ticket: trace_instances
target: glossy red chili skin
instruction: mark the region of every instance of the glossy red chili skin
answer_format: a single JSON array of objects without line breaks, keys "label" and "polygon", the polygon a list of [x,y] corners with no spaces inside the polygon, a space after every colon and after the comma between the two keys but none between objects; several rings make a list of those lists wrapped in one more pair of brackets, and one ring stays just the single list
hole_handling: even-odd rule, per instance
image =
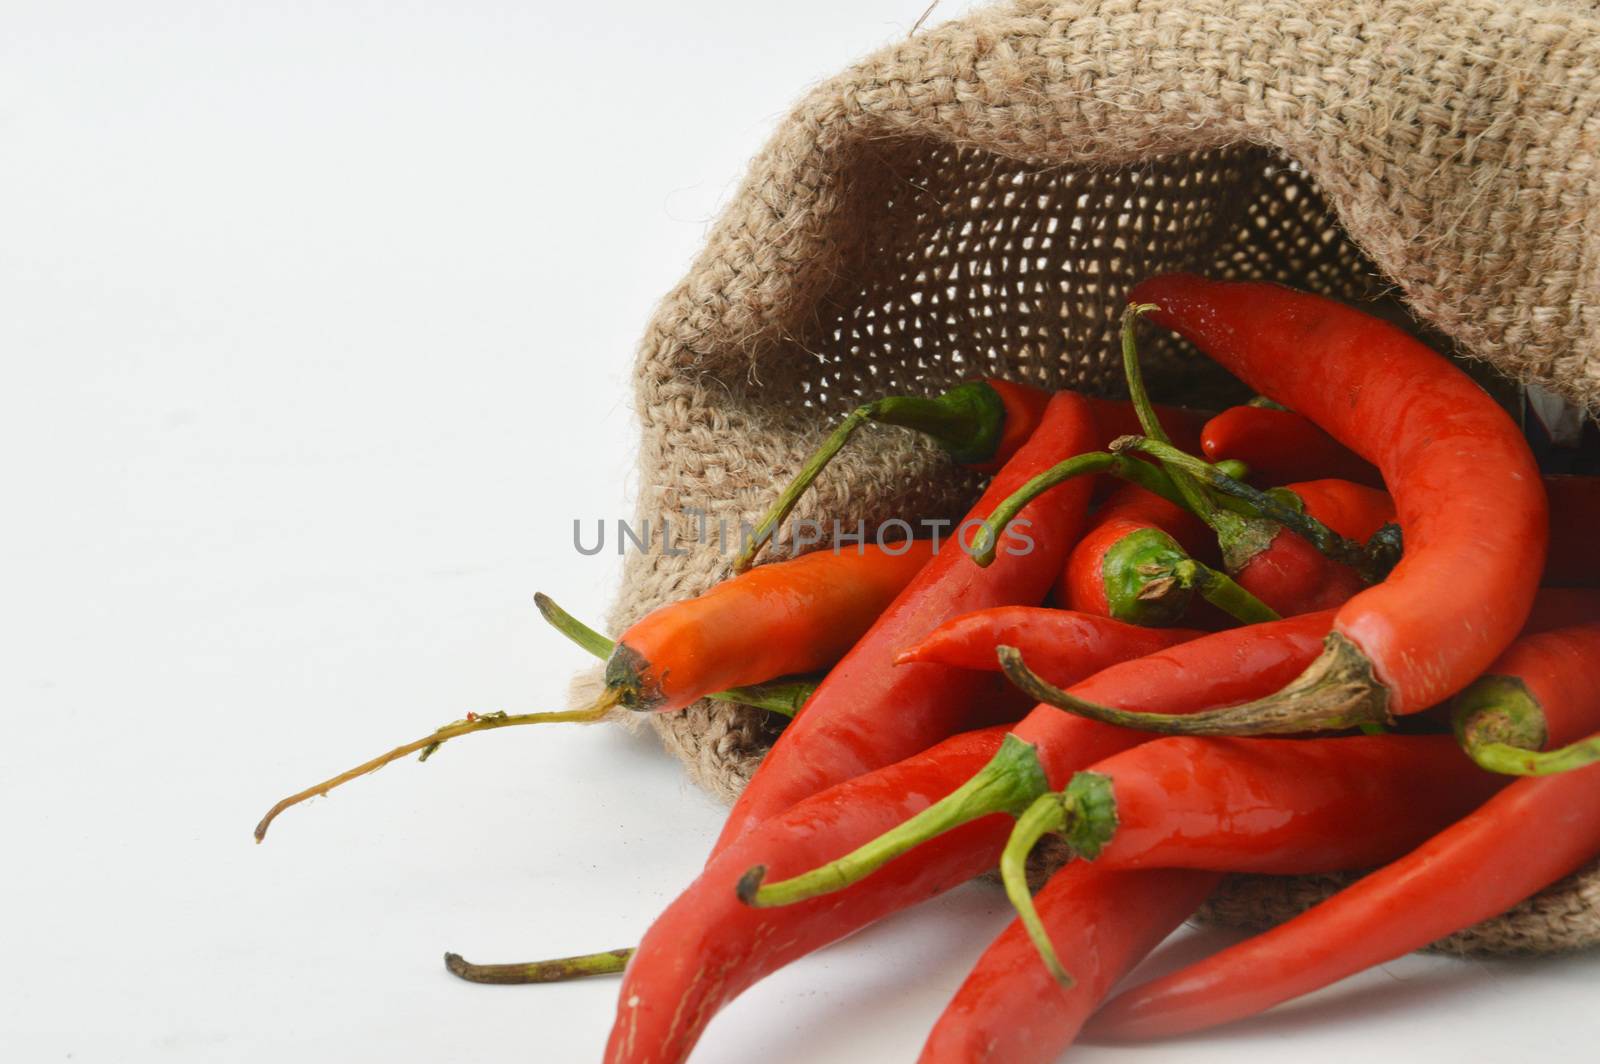
[{"label": "glossy red chili skin", "polygon": [[1210,462],[1233,459],[1245,462],[1251,468],[1253,481],[1270,485],[1281,485],[1298,481],[1333,478],[1382,489],[1384,483],[1377,469],[1303,416],[1292,411],[1238,405],[1220,413],[1205,424],[1201,432],[1201,451]]},{"label": "glossy red chili skin", "polygon": [[[1102,671],[1071,688],[1072,693],[1087,701],[1137,712],[1187,713],[1249,701],[1297,676],[1319,653],[1333,616],[1330,610],[1274,622],[1221,631]],[[1061,789],[1079,769],[1138,744],[1148,736],[1081,718],[1041,704],[1017,725],[1014,735],[1033,746],[1052,788]]]},{"label": "glossy red chili skin", "polygon": [[1287,483],[1284,487],[1298,497],[1307,513],[1343,536],[1364,543],[1386,525],[1397,522],[1397,514],[1392,498],[1386,491],[1347,480],[1334,478],[1320,478]]},{"label": "glossy red chili skin", "polygon": [[792,875],[878,836],[950,792],[985,765],[999,748],[1005,728],[956,736],[908,760],[844,782],[762,822],[722,851],[648,929],[623,977],[617,1014],[604,1059],[610,1064],[675,1064],[686,1059],[707,1023],[722,1006],[765,975],[884,916],[959,885],[993,865],[1012,825],[1002,814],[974,822],[938,838],[842,892],[779,908],[752,909],[736,899],[735,885],[753,863],[766,863],[774,876]]},{"label": "glossy red chili skin", "polygon": [[1378,735],[1315,740],[1174,737],[1148,742],[1096,764],[1089,770],[1111,778],[1117,816],[1117,830],[1095,861],[1109,868],[1182,868],[1269,874],[1304,874],[1370,867],[1401,855],[1478,806],[1508,781],[1473,765],[1451,735]]},{"label": "glossy red chili skin", "polygon": [[[1244,563],[1234,575],[1237,583],[1284,616],[1339,607],[1368,585],[1354,569],[1326,557],[1301,536],[1281,528],[1264,549]],[[1320,480],[1287,485],[1287,489],[1300,498],[1306,513],[1345,537],[1363,542],[1396,515],[1387,493],[1347,481]]]},{"label": "glossy red chili skin", "polygon": [[1136,657],[1141,657],[1198,637],[1205,633],[1194,629],[1151,628],[1128,624],[1108,617],[1069,610],[1024,606],[1006,606],[970,613],[950,620],[896,657],[897,663],[928,662],[966,669],[999,671],[997,648],[1003,645],[1017,648],[1034,671],[1058,687],[1074,684],[1109,666]]},{"label": "glossy red chili skin", "polygon": [[1107,594],[1105,570],[1105,556],[1127,536],[1142,529],[1153,528],[1171,535],[1192,556],[1204,559],[1215,555],[1215,538],[1202,521],[1181,507],[1134,484],[1125,484],[1117,488],[1096,513],[1083,537],[1071,552],[1054,589],[1055,600],[1066,608],[1102,616],[1111,616],[1112,608]]},{"label": "glossy red chili skin", "polygon": [[627,709],[674,712],[713,692],[785,676],[822,671],[840,658],[932,557],[931,541],[912,541],[881,547],[875,544],[820,551],[757,567],[719,583],[697,597],[670,602],[646,615],[620,636],[608,668],[607,682],[619,681]]},{"label": "glossy red chili skin", "polygon": [[[1257,483],[1277,484],[1331,477],[1381,488],[1376,469],[1301,416],[1292,412],[1237,406],[1217,416],[1203,428],[1201,440],[1204,453],[1211,462],[1233,457],[1248,464]],[[1600,587],[1600,563],[1596,562],[1593,545],[1596,529],[1600,529],[1600,476],[1548,475],[1543,477],[1549,505],[1549,541],[1542,587]],[[1363,541],[1368,537],[1345,533]]]},{"label": "glossy red chili skin", "polygon": [[1595,551],[1595,543],[1600,534],[1600,477],[1584,476],[1546,476],[1545,482],[1551,513],[1550,543],[1542,582],[1545,586],[1600,588],[1600,560]]},{"label": "glossy red chili skin", "polygon": [[1600,728],[1600,619],[1587,623],[1561,627],[1523,636],[1489,668],[1488,675],[1518,678],[1537,705],[1547,733],[1544,748],[1567,746]]},{"label": "glossy red chili skin", "polygon": [[1040,425],[1053,393],[1037,387],[996,378],[989,378],[984,381],[1000,398],[1005,411],[1000,438],[993,458],[987,462],[971,464],[971,468],[984,473],[995,473],[1018,452]]},{"label": "glossy red chili skin", "polygon": [[[1031,549],[1013,548],[1005,536],[993,565],[979,567],[957,543],[947,543],[828,674],[793,722],[784,730],[735,805],[712,854],[718,853],[761,821],[834,784],[913,755],[965,728],[977,709],[984,678],[981,674],[930,664],[894,665],[897,652],[951,617],[991,606],[1040,603],[1083,526],[1090,486],[1087,480],[1042,494],[1018,516],[1030,523]],[[1087,401],[1068,392],[1053,396],[1041,426],[994,480],[964,521],[966,542],[982,519],[1031,477],[1064,459],[1093,449],[1098,428]]]},{"label": "glossy red chili skin", "polygon": [[1088,1027],[1095,1037],[1113,1040],[1161,1038],[1238,1020],[1395,958],[1497,914],[1580,867],[1600,853],[1600,763],[1560,775],[1519,779],[1459,822],[1436,835],[1413,852],[1367,876],[1293,920],[1170,975],[1132,989],[1110,1002]]},{"label": "glossy red chili skin", "polygon": [[[746,987],[780,967],[887,915],[959,885],[995,864],[1014,823],[1007,815],[989,816],[929,841],[843,891],[780,908],[751,908],[737,901],[735,885],[753,865],[764,864],[772,881],[812,869],[875,838],[955,789],[989,761],[1004,733],[996,730],[957,737],[892,766],[843,782],[763,822],[724,849],[653,924],[625,974],[606,1060],[612,1064],[661,1064],[683,1060],[714,1013]],[[1248,700],[1278,687],[1317,656],[1331,613],[1221,632],[1104,670],[1072,689],[1082,696],[1141,711],[1188,712]],[[1147,736],[1039,706],[1014,731],[1035,746],[1051,786],[1061,788],[1076,770],[1144,741]]]},{"label": "glossy red chili skin", "polygon": [[1405,555],[1385,581],[1358,593],[1341,607],[1334,628],[1367,659],[1386,693],[1386,712],[1396,715],[1424,710],[1467,686],[1515,638],[1528,613],[1543,565],[1548,532],[1546,499],[1536,465],[1516,425],[1478,386],[1441,356],[1389,324],[1327,299],[1270,284],[1213,282],[1189,275],[1170,275],[1136,285],[1129,299],[1158,306],[1151,319],[1180,333],[1256,390],[1304,414],[1340,442],[1378,467],[1394,499],[1407,542]]},{"label": "glossy red chili skin", "polygon": [[1080,860],[1063,867],[1034,898],[1035,906],[1062,961],[1075,980],[1073,987],[1064,988],[1043,964],[1020,921],[1013,921],[982,955],[937,1021],[918,1059],[920,1064],[1053,1064],[1070,1045],[1087,1018],[1121,978],[1196,910],[1222,877],[1218,874],[1183,870],[1112,871]]}]

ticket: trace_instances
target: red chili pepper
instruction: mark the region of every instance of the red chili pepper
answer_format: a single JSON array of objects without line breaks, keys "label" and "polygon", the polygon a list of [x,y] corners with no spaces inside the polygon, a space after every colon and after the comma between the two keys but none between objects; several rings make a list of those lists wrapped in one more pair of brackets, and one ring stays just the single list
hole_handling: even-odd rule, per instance
[{"label": "red chili pepper", "polygon": [[1404,853],[1481,803],[1507,782],[1474,766],[1450,735],[1379,735],[1314,740],[1173,737],[1142,743],[1077,773],[1064,791],[1041,797],[1016,830],[1028,850],[1044,833],[1062,834],[1077,853],[1112,868],[1176,867],[1269,874],[1301,874],[1364,867]]},{"label": "red chili pepper", "polygon": [[1002,606],[958,616],[948,621],[896,657],[896,665],[919,662],[992,672],[1000,671],[995,649],[1002,644],[1018,647],[1042,674],[1057,684],[1073,684],[1117,662],[1143,656],[1204,635],[1199,630],[1144,627],[1077,611],[1024,606]]},{"label": "red chili pepper", "polygon": [[[1044,499],[1024,513],[1028,542],[1005,546],[994,565],[981,569],[953,543],[937,555],[829,673],[798,717],[782,734],[735,805],[714,852],[719,852],[761,821],[834,784],[913,755],[963,728],[986,681],[980,674],[928,664],[894,666],[894,657],[901,649],[953,616],[996,605],[1039,603],[1058,571],[1085,518],[1089,485],[1086,481],[1054,498]],[[962,528],[986,518],[997,504],[1042,469],[1094,446],[1097,428],[1087,402],[1069,392],[1053,397],[1042,424],[975,505]]]},{"label": "red chili pepper", "polygon": [[[998,505],[975,539],[974,558],[980,566],[992,563],[999,533],[1021,508],[1055,487],[1088,475],[1107,474],[1129,481],[1126,489],[1113,494],[1098,516],[1098,522],[1070,560],[1057,587],[1058,601],[1134,623],[1157,625],[1172,623],[1189,608],[1195,594],[1243,624],[1279,620],[1278,615],[1227,576],[1195,558],[1169,531],[1178,530],[1203,553],[1216,553],[1202,535],[1195,532],[1179,503],[1184,497],[1172,476],[1155,465],[1124,454],[1090,452],[1068,460],[1040,474]],[[1237,524],[1245,520],[1226,515]]]},{"label": "red chili pepper", "polygon": [[[791,880],[761,885],[767,870],[752,866],[740,892],[752,906],[783,905],[848,886],[950,828],[997,812],[1020,815],[1040,797],[1060,788],[1076,770],[1139,743],[1138,733],[1114,727],[1086,729],[1068,723],[1072,718],[1041,704],[1017,726],[991,764],[934,807],[863,846]],[[1326,633],[1332,614],[1324,613],[1216,633],[1104,670],[1070,688],[1079,697],[1099,696],[1123,706],[1165,705],[1176,715],[1246,700],[1281,676],[1290,676],[1315,656],[1315,643]],[[1004,658],[1013,648],[1001,647],[998,656]]]},{"label": "red chili pepper", "polygon": [[[1009,819],[974,813],[928,834],[940,836],[831,898],[815,898],[782,908],[752,908],[740,903],[734,892],[752,864],[766,863],[779,872],[802,871],[900,825],[993,769],[997,748],[1019,740],[995,730],[958,737],[895,765],[842,783],[770,818],[724,850],[651,927],[626,973],[606,1059],[613,1064],[682,1061],[713,1014],[746,987],[783,965],[898,910],[956,886],[995,864],[1010,828]],[[1224,704],[1274,688],[1314,658],[1330,617],[1325,615],[1218,633],[1104,670],[1077,687],[1132,706],[1182,709]],[[1088,764],[1141,741],[1139,734],[1099,725],[1044,708],[1034,712],[1017,730],[1038,742],[1037,787],[1018,808]]]},{"label": "red chili pepper", "polygon": [[1259,702],[1195,719],[1193,727],[1232,733],[1293,732],[1385,721],[1432,706],[1468,685],[1514,639],[1528,613],[1543,565],[1547,538],[1547,508],[1537,469],[1516,425],[1463,372],[1397,328],[1337,303],[1270,284],[1213,282],[1176,274],[1136,285],[1131,301],[1158,306],[1151,318],[1176,330],[1257,390],[1304,413],[1341,442],[1378,466],[1392,492],[1409,545],[1404,557],[1385,581],[1356,595],[1341,608],[1323,657],[1288,689]]},{"label": "red chili pepper", "polygon": [[1208,421],[1201,431],[1201,452],[1211,463],[1231,458],[1248,464],[1257,479],[1271,485],[1333,477],[1381,489],[1384,483],[1377,469],[1303,416],[1292,411],[1253,406],[1235,406]]},{"label": "red chili pepper", "polygon": [[1600,764],[1559,775],[1518,780],[1468,816],[1406,856],[1369,875],[1293,920],[1175,973],[1144,984],[1114,999],[1089,1026],[1096,1037],[1118,1040],[1164,1037],[1238,1020],[1395,958],[1499,913],[1600,855]]},{"label": "red chili pepper", "polygon": [[[1339,607],[1367,586],[1367,581],[1353,568],[1327,557],[1308,541],[1288,529],[1269,525],[1265,544],[1248,543],[1228,561],[1237,583],[1276,611],[1285,616]],[[1305,513],[1346,538],[1364,542],[1396,517],[1392,501],[1384,492],[1347,481],[1325,479],[1288,485],[1284,490],[1298,498]]]},{"label": "red chili pepper", "polygon": [[1142,744],[1079,772],[1061,792],[1041,796],[1019,819],[999,864],[1007,890],[1048,965],[1062,980],[1067,979],[1032,911],[1026,880],[1025,860],[1045,834],[1060,834],[1074,853],[1108,869],[1187,868],[1225,872],[1302,874],[1370,867],[1403,854],[1480,804],[1506,782],[1472,764],[1449,735],[1404,736],[1380,735],[1315,741],[1284,739],[1168,739]]},{"label": "red chili pepper", "polygon": [[1073,974],[1076,984],[1065,988],[1038,961],[1036,950],[1020,920],[1012,923],[984,952],[937,1021],[919,1057],[919,1064],[969,1064],[983,1060],[1008,1064],[1052,1064],[1069,1047],[1084,1022],[1118,981],[1200,906],[1222,877],[1216,873],[1182,870],[1111,871],[1085,862],[1074,862],[1058,871],[1033,900],[1043,924]]},{"label": "red chili pepper", "polygon": [[1383,490],[1346,480],[1333,478],[1321,478],[1292,482],[1282,489],[1296,496],[1305,512],[1336,532],[1351,539],[1364,542],[1397,519],[1393,499]]},{"label": "red chili pepper", "polygon": [[1577,741],[1600,726],[1600,687],[1595,678],[1600,669],[1600,621],[1523,636],[1491,666],[1488,672],[1453,700],[1453,725],[1462,746],[1479,765],[1494,772],[1518,775],[1542,775],[1571,770],[1600,758],[1600,749]]},{"label": "red chili pepper", "polygon": [[[989,378],[980,385],[991,390],[998,396],[1001,406],[999,436],[992,452],[986,456],[971,454],[964,455],[952,450],[955,459],[983,473],[995,473],[1019,451],[1042,422],[1051,397],[1051,392],[1029,385],[1016,383],[997,378]],[[886,420],[886,423],[896,423],[927,432],[922,425]],[[939,435],[935,434],[934,439],[949,447]]]},{"label": "red chili pepper", "polygon": [[898,596],[935,554],[929,541],[921,540],[881,546],[870,544],[836,550],[823,550],[758,567],[719,583],[701,595],[662,606],[628,628],[618,639],[605,667],[606,691],[595,707],[597,719],[616,704],[635,711],[668,712],[679,710],[715,691],[785,676],[818,671],[838,661]]},{"label": "red chili pepper", "polygon": [[1181,583],[1172,573],[1182,560],[1214,550],[1214,540],[1208,527],[1185,509],[1135,484],[1124,484],[1103,504],[1087,532],[1071,553],[1054,590],[1057,601],[1070,609],[1147,626],[1175,625],[1187,611],[1192,598],[1192,584]]},{"label": "red chili pepper", "polygon": [[610,1064],[668,1064],[685,1060],[711,1017],[742,991],[771,972],[889,914],[961,884],[993,865],[1006,836],[1006,823],[980,823],[946,836],[917,856],[856,887],[847,895],[780,910],[751,910],[738,902],[734,887],[753,856],[790,852],[804,856],[813,845],[828,849],[870,837],[922,809],[983,766],[992,756],[1008,730],[1002,727],[956,736],[914,757],[836,785],[763,822],[722,851],[649,928],[624,974],[617,1012],[604,1059]]}]

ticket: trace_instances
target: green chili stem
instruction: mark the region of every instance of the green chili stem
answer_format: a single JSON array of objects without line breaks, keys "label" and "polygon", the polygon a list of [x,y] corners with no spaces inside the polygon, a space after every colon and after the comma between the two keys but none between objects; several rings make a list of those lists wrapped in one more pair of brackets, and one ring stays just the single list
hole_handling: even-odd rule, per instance
[{"label": "green chili stem", "polygon": [[545,620],[554,628],[578,646],[602,661],[610,656],[615,646],[614,641],[584,624],[568,613],[543,592],[536,592],[534,598],[536,606]]},{"label": "green chili stem", "polygon": [[445,953],[445,967],[453,974],[466,981],[484,984],[515,985],[558,982],[611,974],[621,973],[634,952],[634,948],[622,948],[597,953],[528,963],[496,964],[474,964],[453,953]]},{"label": "green chili stem", "polygon": [[889,396],[877,402],[874,418],[878,422],[910,429],[929,437],[961,464],[981,463],[994,459],[1004,432],[1007,413],[1005,403],[998,392],[986,382],[976,381],[959,384],[934,397],[908,396]]},{"label": "green chili stem", "polygon": [[1056,793],[1042,795],[1020,815],[1000,858],[999,867],[1005,891],[1028,935],[1049,971],[1064,988],[1074,986],[1074,980],[1061,963],[1048,932],[1034,904],[1026,873],[1027,861],[1037,843],[1047,834],[1064,832],[1068,815],[1064,796]]},{"label": "green chili stem", "polygon": [[1600,738],[1585,739],[1553,750],[1542,750],[1549,738],[1548,724],[1543,707],[1524,679],[1514,675],[1489,674],[1481,677],[1453,699],[1452,724],[1458,741],[1473,761],[1488,771],[1517,776],[1550,776],[1586,766],[1600,759]]},{"label": "green chili stem", "polygon": [[1157,458],[1169,471],[1189,473],[1226,495],[1246,501],[1262,517],[1279,523],[1300,535],[1329,558],[1365,571],[1369,559],[1363,546],[1338,534],[1319,521],[1286,505],[1269,494],[1234,479],[1207,463],[1159,441],[1137,437],[1124,437],[1112,443],[1113,452],[1135,451]]},{"label": "green chili stem", "polygon": [[1207,601],[1243,624],[1256,624],[1282,619],[1277,613],[1230,577],[1191,558],[1174,566],[1174,575],[1182,585],[1193,588]]},{"label": "green chili stem", "polygon": [[735,573],[747,570],[764,545],[771,539],[803,495],[859,427],[870,420],[914,430],[930,437],[959,463],[968,464],[986,461],[994,456],[1003,435],[1007,413],[1004,401],[992,386],[980,381],[956,385],[935,397],[888,396],[860,406],[845,417],[775,501],[733,561]]},{"label": "green chili stem", "polygon": [[[1032,478],[1001,502],[978,529],[971,542],[970,552],[976,564],[985,567],[992,563],[997,552],[1000,535],[1027,505],[1046,491],[1076,477],[1099,474],[1109,474],[1136,485],[1186,509],[1188,504],[1176,487],[1168,473],[1157,465],[1108,452],[1088,452],[1063,461]],[[1248,468],[1241,463],[1231,463],[1236,472],[1246,473]]]},{"label": "green chili stem", "polygon": [[1063,835],[1074,857],[1094,861],[1116,834],[1117,826],[1117,805],[1112,777],[1092,771],[1079,771],[1061,792],[1040,797],[1020,816],[1001,856],[1000,869],[1004,886],[1029,935],[1053,975],[1069,987],[1072,981],[1062,966],[1034,906],[1026,877],[1026,862],[1036,844],[1046,833]]},{"label": "green chili stem", "polygon": [[[817,681],[808,679],[778,681],[733,688],[705,696],[713,700],[748,705],[792,718],[815,691]],[[614,650],[614,642],[570,615],[543,592],[535,594],[535,602],[545,620],[574,643],[602,661],[607,659]]]},{"label": "green chili stem", "polygon": [[1050,787],[1033,746],[1008,734],[993,759],[962,786],[914,816],[839,859],[789,879],[764,885],[766,866],[751,867],[736,886],[740,900],[754,907],[782,906],[838,891],[866,877],[889,861],[956,827],[995,813],[1019,814]]},{"label": "green chili stem", "polygon": [[1600,760],[1600,737],[1592,737],[1554,750],[1534,751],[1503,743],[1487,743],[1470,748],[1468,752],[1474,761],[1486,770],[1503,774],[1521,776],[1545,776],[1559,774],[1588,766]]},{"label": "green chili stem", "polygon": [[[1172,446],[1170,437],[1161,424],[1147,393],[1137,352],[1136,331],[1138,321],[1144,314],[1160,308],[1153,304],[1132,304],[1125,309],[1121,325],[1121,345],[1124,372],[1133,407],[1147,437],[1168,446]],[[1182,497],[1184,505],[1209,526],[1220,532],[1216,525],[1217,505],[1208,492],[1184,470],[1168,470],[1173,483]]]},{"label": "green chili stem", "polygon": [[859,428],[874,417],[880,400],[858,407],[845,417],[782,492],[756,527],[750,539],[744,543],[732,566],[736,574],[749,568],[758,554],[823,470]]}]

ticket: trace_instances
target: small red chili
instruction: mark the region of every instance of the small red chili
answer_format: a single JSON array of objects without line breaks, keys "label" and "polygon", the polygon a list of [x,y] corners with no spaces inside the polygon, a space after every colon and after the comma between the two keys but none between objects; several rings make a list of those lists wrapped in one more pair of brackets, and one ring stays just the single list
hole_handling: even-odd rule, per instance
[{"label": "small red chili", "polygon": [[1405,954],[1497,914],[1582,866],[1600,853],[1600,764],[1567,773],[1517,780],[1479,808],[1409,854],[1372,873],[1289,922],[1181,970],[1130,990],[1112,1001],[1089,1025],[1094,1037],[1117,1040],[1165,1037],[1235,1021]]},{"label": "small red chili", "polygon": [[950,620],[895,657],[898,665],[920,662],[993,672],[1000,670],[995,648],[1001,645],[1018,646],[1048,679],[1057,684],[1073,684],[1117,662],[1147,655],[1206,634],[1198,630],[1144,627],[1084,612],[1042,607],[1006,606],[968,613]]},{"label": "small red chili", "polygon": [[1053,1064],[1070,1045],[1085,1021],[1121,978],[1199,907],[1221,879],[1219,874],[1187,870],[1115,871],[1084,862],[1074,862],[1055,873],[1034,900],[1041,923],[1075,978],[1074,986],[1064,986],[1037,962],[1037,952],[1021,920],[1014,921],[983,953],[934,1025],[918,1059],[919,1064],[970,1064],[976,1060],[1012,1064]]}]

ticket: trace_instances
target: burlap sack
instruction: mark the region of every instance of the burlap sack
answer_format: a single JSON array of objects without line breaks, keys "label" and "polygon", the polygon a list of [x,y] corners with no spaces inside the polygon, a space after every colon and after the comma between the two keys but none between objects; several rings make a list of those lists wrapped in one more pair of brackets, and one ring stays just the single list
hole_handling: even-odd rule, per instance
[{"label": "burlap sack", "polygon": [[[837,416],[869,395],[930,391],[982,373],[1091,390],[1116,390],[1114,323],[1126,288],[1145,275],[1181,267],[1219,276],[1276,279],[1352,301],[1388,300],[1456,352],[1600,407],[1600,21],[1592,4],[1511,0],[1112,0],[1053,3],[1023,0],[978,12],[876,53],[815,88],[777,129],[684,279],[665,297],[643,337],[636,370],[637,410],[642,426],[637,522],[671,520],[680,556],[656,547],[628,555],[613,631],[667,600],[696,593],[727,574],[727,551],[686,540],[696,507],[732,524],[757,516]],[[869,428],[824,477],[795,517],[846,521],[959,515],[975,484],[906,432]],[[652,722],[698,783],[727,799],[744,784],[773,735],[764,713],[705,702]],[[1600,935],[1600,869],[1592,869],[1505,916],[1450,940],[1453,949],[1542,951],[1586,945]],[[1280,919],[1327,882],[1234,882],[1212,907],[1225,918]],[[1190,400],[1216,383],[1202,360],[1152,339],[1148,371],[1158,395]]]}]

